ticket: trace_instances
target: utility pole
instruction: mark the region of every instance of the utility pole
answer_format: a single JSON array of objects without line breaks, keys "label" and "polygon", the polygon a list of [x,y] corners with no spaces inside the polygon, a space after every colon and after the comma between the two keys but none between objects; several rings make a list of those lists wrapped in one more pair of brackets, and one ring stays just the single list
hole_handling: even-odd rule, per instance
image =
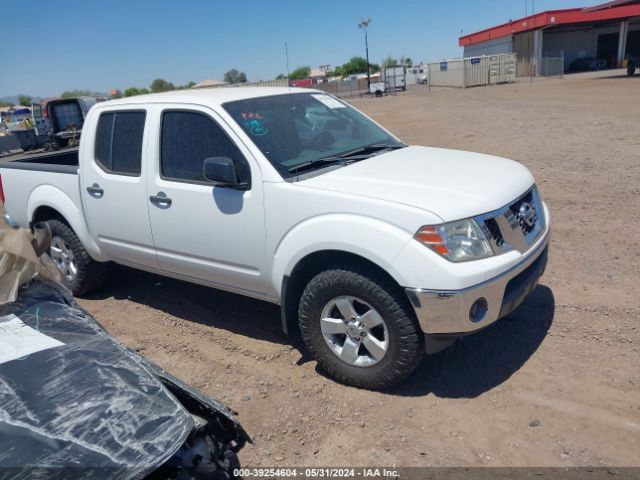
[{"label": "utility pole", "polygon": [[370,89],[371,82],[370,75],[370,65],[369,61],[368,42],[368,35],[367,28],[372,20],[370,17],[369,18],[361,20],[358,25],[360,29],[364,29],[365,33],[365,47],[366,51],[367,73],[367,83],[369,91]]}]

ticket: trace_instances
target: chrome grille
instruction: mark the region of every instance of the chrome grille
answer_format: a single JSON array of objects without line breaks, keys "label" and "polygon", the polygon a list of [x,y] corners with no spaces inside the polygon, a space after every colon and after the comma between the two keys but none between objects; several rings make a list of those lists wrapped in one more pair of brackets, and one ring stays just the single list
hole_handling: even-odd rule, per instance
[{"label": "chrome grille", "polygon": [[494,218],[490,218],[483,221],[490,234],[490,238],[495,242],[497,246],[501,247],[504,243],[504,239],[501,233],[498,225]]},{"label": "chrome grille", "polygon": [[[531,224],[526,223],[521,213],[521,209],[525,203],[526,204],[533,206],[533,191],[531,190],[526,194],[508,207],[514,215],[515,215],[522,230],[525,235],[529,234],[535,226],[535,224],[531,225]],[[538,214],[537,210],[534,206],[534,215],[537,223],[537,218]]]},{"label": "chrome grille", "polygon": [[515,201],[496,211],[476,217],[476,222],[480,225],[496,254],[505,253],[514,249],[524,253],[545,229],[545,224],[543,208],[535,186]]}]

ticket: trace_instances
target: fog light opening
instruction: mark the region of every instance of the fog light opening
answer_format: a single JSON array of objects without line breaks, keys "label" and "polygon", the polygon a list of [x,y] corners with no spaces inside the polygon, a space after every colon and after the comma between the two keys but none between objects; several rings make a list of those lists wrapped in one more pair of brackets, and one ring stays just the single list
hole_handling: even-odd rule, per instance
[{"label": "fog light opening", "polygon": [[485,317],[488,310],[488,306],[486,298],[482,297],[474,302],[471,307],[469,311],[469,318],[471,322],[476,323],[482,321]]}]

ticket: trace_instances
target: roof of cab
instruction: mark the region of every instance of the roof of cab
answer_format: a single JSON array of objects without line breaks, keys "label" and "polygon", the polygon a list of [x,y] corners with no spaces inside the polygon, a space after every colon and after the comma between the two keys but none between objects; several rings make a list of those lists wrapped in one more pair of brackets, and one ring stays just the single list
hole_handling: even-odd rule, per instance
[{"label": "roof of cab", "polygon": [[185,103],[207,105],[220,105],[232,101],[293,93],[323,93],[323,92],[306,88],[268,87],[223,87],[219,88],[195,89],[188,89],[143,95],[129,97],[113,100],[100,104],[104,109],[110,106],[138,104],[159,103]]}]

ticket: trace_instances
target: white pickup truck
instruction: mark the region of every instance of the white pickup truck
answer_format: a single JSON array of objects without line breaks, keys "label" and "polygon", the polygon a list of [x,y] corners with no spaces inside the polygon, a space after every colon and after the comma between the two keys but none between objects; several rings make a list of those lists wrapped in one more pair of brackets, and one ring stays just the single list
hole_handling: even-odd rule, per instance
[{"label": "white pickup truck", "polygon": [[64,150],[46,158],[28,155],[0,163],[0,196],[4,193],[8,222],[24,227],[47,221],[54,235],[50,252],[69,287],[77,296],[99,287],[108,261],[269,301],[281,305],[284,331],[299,332],[321,367],[338,381],[363,388],[384,389],[406,378],[426,353],[438,351],[459,337],[483,328],[514,310],[536,285],[546,266],[550,216],[527,169],[514,161],[469,152],[406,145],[366,116],[335,97],[314,90],[291,88],[229,88],[197,91],[190,90],[127,98],[94,105],[87,115],[78,153]]}]

